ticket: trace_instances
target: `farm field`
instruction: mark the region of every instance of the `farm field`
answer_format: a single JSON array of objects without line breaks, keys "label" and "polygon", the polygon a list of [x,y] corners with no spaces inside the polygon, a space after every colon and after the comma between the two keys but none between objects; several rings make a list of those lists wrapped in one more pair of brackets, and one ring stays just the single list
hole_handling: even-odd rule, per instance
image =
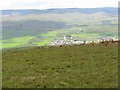
[{"label": "farm field", "polygon": [[94,46],[90,45],[70,45],[59,47],[61,46],[55,46],[47,47],[49,46],[39,47],[40,46],[35,47],[23,48],[7,49],[3,49],[3,54],[2,52],[3,59],[2,63],[3,69],[3,74],[2,72],[3,77],[2,82],[3,80],[3,88],[117,88],[118,86],[118,44],[114,43],[112,44],[108,44],[106,47],[104,44],[100,45],[95,44]]}]

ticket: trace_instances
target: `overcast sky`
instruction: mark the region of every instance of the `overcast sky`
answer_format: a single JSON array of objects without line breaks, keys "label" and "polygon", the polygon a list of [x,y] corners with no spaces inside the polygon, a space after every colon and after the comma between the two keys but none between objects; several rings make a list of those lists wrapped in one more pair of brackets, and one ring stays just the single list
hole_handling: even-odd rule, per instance
[{"label": "overcast sky", "polygon": [[120,0],[0,0],[0,9],[42,9],[57,8],[89,8],[104,7],[118,7],[118,1]]}]

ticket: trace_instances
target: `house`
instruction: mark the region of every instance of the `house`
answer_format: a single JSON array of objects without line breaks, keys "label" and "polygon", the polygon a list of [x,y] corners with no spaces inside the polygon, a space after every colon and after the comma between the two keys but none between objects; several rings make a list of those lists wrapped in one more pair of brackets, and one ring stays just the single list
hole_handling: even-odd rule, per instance
[{"label": "house", "polygon": [[66,35],[65,37],[64,35],[64,40],[71,40],[72,38],[72,36],[70,35]]}]

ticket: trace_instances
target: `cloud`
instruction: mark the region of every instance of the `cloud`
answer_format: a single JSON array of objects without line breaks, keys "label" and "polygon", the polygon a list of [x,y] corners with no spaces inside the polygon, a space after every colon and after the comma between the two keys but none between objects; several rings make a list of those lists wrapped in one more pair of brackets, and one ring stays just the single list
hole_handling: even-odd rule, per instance
[{"label": "cloud", "polygon": [[0,3],[0,9],[41,9],[56,8],[88,8],[103,7],[117,7],[118,5],[118,1],[120,0],[1,0]]}]

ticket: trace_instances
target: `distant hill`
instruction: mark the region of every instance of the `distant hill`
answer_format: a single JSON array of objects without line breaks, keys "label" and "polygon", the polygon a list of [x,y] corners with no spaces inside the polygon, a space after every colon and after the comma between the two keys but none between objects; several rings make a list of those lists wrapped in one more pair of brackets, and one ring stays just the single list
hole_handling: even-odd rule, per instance
[{"label": "distant hill", "polygon": [[24,46],[31,45],[44,45],[48,44],[52,41],[58,40],[58,39],[62,38],[63,35],[71,35],[75,37],[75,39],[83,40],[91,40],[102,37],[115,37],[118,33],[117,29],[118,21],[118,12],[117,8],[111,7],[107,8],[69,8],[55,9],[37,10],[33,9],[19,10],[2,10],[2,35],[2,39],[3,45],[5,48],[16,47],[20,45]]},{"label": "distant hill", "polygon": [[24,9],[18,10],[2,10],[2,15],[20,15],[35,14],[40,14],[51,13],[60,14],[67,13],[71,13],[78,12],[84,14],[91,14],[101,12],[106,13],[112,15],[116,15],[118,12],[117,8],[113,7],[106,7],[104,8],[70,8],[56,9],[48,9],[44,10],[30,9],[26,9],[22,10]]}]

